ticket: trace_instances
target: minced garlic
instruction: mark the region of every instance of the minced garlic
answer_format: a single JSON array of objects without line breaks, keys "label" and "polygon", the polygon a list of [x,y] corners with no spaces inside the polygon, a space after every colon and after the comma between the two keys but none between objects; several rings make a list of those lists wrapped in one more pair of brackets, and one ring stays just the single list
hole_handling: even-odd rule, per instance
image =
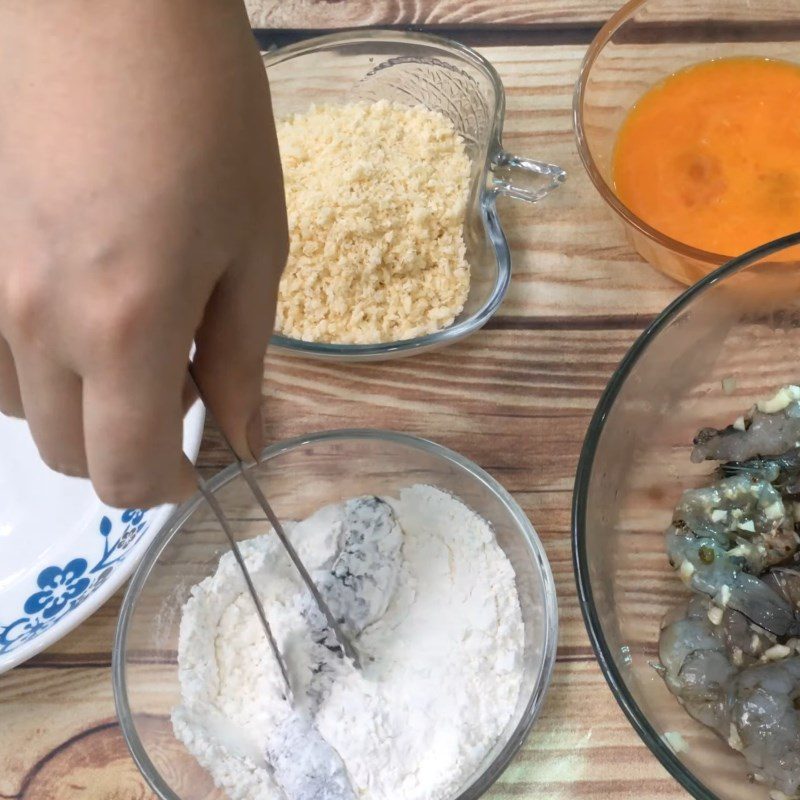
[{"label": "minced garlic", "polygon": [[723,609],[713,605],[709,607],[707,614],[709,621],[714,625],[720,625],[723,619]]},{"label": "minced garlic", "polygon": [[760,400],[757,404],[758,409],[763,412],[772,414],[783,410],[791,403],[800,399],[800,386],[794,385],[787,385],[778,390],[774,396],[768,399]]},{"label": "minced garlic", "polygon": [[792,651],[788,646],[780,644],[775,644],[765,651],[762,657],[763,660],[768,661],[775,661],[783,659],[791,655]]},{"label": "minced garlic", "polygon": [[283,335],[308,341],[350,343],[374,343],[412,338],[449,326],[463,309],[470,288],[463,229],[469,186],[470,162],[461,139],[446,116],[423,107],[383,102],[314,106],[277,124],[284,175],[290,235],[290,254],[280,286],[276,326]]}]

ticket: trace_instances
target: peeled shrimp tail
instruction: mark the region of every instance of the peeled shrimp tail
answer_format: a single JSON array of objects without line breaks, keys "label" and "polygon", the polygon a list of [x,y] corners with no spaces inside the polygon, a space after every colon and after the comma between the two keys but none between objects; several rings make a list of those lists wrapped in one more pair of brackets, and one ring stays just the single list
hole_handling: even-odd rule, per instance
[{"label": "peeled shrimp tail", "polygon": [[[385,613],[396,588],[402,559],[403,532],[390,505],[377,497],[363,497],[344,503],[339,551],[329,568],[315,571],[313,577],[331,611],[347,633],[355,637]],[[296,705],[280,725],[271,730],[264,754],[273,771],[273,777],[289,800],[355,800],[356,796],[343,761],[337,752],[316,728],[313,717],[329,691],[337,669],[341,669],[340,651],[323,615],[309,594],[304,611],[314,644],[315,666],[302,693],[298,693]]]},{"label": "peeled shrimp tail", "polygon": [[[769,402],[750,412],[743,420],[741,427],[730,426],[721,430],[707,428],[700,431],[695,438],[691,460],[697,464],[705,460],[742,462],[760,456],[777,456],[794,447],[800,438],[800,387],[792,386],[783,388],[773,400],[777,403]],[[778,399],[783,392],[783,400]]]},{"label": "peeled shrimp tail", "polygon": [[[383,615],[392,599],[397,585],[402,559],[403,532],[390,505],[377,497],[367,496],[348,501],[343,508],[343,529],[339,551],[329,568],[315,571],[313,578],[332,613],[347,634],[356,638],[367,627]],[[324,618],[310,599],[305,612],[315,641],[331,649],[338,649],[335,638],[328,628]]]}]

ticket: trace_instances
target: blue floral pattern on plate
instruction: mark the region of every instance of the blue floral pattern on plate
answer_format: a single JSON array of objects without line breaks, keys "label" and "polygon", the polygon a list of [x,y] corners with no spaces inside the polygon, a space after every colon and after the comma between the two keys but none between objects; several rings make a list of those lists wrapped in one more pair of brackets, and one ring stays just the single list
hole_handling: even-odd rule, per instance
[{"label": "blue floral pattern on plate", "polygon": [[127,553],[149,528],[150,523],[145,512],[139,509],[129,509],[122,512],[117,523],[108,516],[103,516],[98,527],[98,533],[102,543],[102,551],[92,565],[84,558],[75,558],[63,565],[51,565],[41,571],[36,579],[37,589],[26,600],[18,618],[6,623],[0,619],[0,656],[7,654],[39,635],[54,625],[92,596],[106,581],[113,571],[114,567],[125,559]]}]

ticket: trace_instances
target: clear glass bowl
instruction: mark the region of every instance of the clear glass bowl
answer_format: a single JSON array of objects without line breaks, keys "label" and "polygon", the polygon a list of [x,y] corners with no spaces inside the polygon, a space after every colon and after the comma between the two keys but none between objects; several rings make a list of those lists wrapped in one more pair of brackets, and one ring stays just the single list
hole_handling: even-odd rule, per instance
[{"label": "clear glass bowl", "polygon": [[[577,471],[573,511],[573,551],[580,602],[593,647],[613,693],[641,738],[675,778],[698,800],[766,800],[768,792],[744,779],[750,770],[743,759],[707,729],[688,716],[653,669],[661,620],[666,612],[688,597],[688,591],[667,561],[663,535],[682,490],[707,482],[713,466],[689,463],[692,438],[702,427],[727,425],[759,399],[771,395],[781,385],[800,381],[800,233],[764,246],[733,260],[685,292],[643,333],[620,364],[603,395],[589,427]],[[680,733],[689,750],[677,752],[663,739],[666,733]]]},{"label": "clear glass bowl", "polygon": [[690,4],[678,0],[632,0],[611,17],[592,42],[583,61],[574,94],[573,121],[579,154],[592,182],[617,219],[621,221],[628,239],[638,253],[660,271],[685,284],[692,284],[727,261],[731,257],[691,247],[661,233],[637,216],[618,199],[613,188],[613,156],[618,130],[633,105],[654,84],[689,65],[712,59],[745,56],[772,57],[799,63],[800,15],[797,4],[791,0],[694,0]]},{"label": "clear glass bowl", "polygon": [[[531,524],[511,496],[485,472],[456,453],[422,439],[383,431],[358,430],[323,433],[278,444],[265,450],[255,473],[280,518],[300,520],[323,505],[363,494],[395,494],[403,487],[423,481],[455,494],[492,524],[499,543],[515,569],[525,628],[524,673],[518,706],[501,739],[457,795],[458,800],[475,800],[485,792],[521,746],[540,709],[554,664],[557,633],[557,608],[553,579],[543,548]],[[114,649],[113,678],[116,703],[122,731],[135,760],[154,792],[164,800],[223,800],[225,794],[215,789],[209,776],[174,736],[169,715],[180,700],[176,654],[181,612],[192,586],[215,571],[220,555],[227,550],[225,539],[208,507],[197,497],[178,509],[150,547],[135,574],[123,602]],[[264,532],[263,514],[255,504],[237,468],[232,465],[209,483],[240,539],[250,538]]]},{"label": "clear glass bowl", "polygon": [[391,100],[406,105],[422,105],[448,116],[464,140],[472,164],[469,202],[464,229],[467,257],[471,270],[471,289],[464,309],[452,325],[435,333],[408,340],[365,345],[311,343],[274,334],[271,346],[297,354],[335,360],[379,360],[417,353],[457,341],[481,328],[497,310],[507,291],[511,275],[510,251],[496,212],[496,197],[501,194],[530,202],[538,201],[565,180],[565,171],[554,165],[511,155],[503,149],[501,141],[505,104],[503,85],[493,66],[475,51],[461,44],[434,36],[396,31],[360,31],[321,36],[264,55],[276,119],[306,110],[312,103],[340,104],[359,101]]}]

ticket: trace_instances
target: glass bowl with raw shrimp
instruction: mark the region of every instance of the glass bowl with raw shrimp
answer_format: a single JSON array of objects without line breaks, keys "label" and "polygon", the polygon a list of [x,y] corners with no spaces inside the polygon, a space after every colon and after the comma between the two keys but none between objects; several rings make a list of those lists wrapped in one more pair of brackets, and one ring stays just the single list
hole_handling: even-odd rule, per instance
[{"label": "glass bowl with raw shrimp", "polygon": [[687,290],[641,335],[620,364],[603,395],[589,427],[577,471],[573,511],[573,555],[582,610],[592,644],[609,685],[635,730],[668,771],[698,800],[745,800],[792,797],[800,792],[800,420],[800,232],[780,239],[732,260]]},{"label": "glass bowl with raw shrimp", "polygon": [[631,0],[607,21],[588,49],[574,90],[573,117],[578,150],[589,177],[635,250],[656,269],[685,284],[693,283],[740,253],[800,229],[800,149],[796,121],[800,80],[798,5],[790,0],[694,0],[690,4],[673,0]]}]

